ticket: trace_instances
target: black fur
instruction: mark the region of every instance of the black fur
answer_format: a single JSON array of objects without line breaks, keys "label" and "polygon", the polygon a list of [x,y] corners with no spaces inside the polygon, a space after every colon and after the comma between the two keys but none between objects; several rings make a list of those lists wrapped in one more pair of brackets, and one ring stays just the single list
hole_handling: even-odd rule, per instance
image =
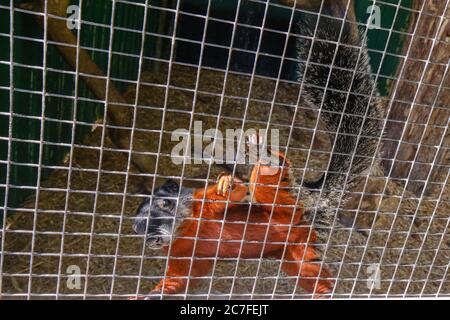
[{"label": "black fur", "polygon": [[[377,142],[382,133],[383,114],[379,101],[379,97],[376,85],[370,74],[369,58],[365,42],[361,41],[358,32],[347,23],[344,25],[341,36],[342,20],[321,16],[316,34],[314,35],[315,21],[305,20],[299,24],[301,34],[314,39],[302,39],[298,41],[299,67],[299,76],[304,82],[303,97],[313,108],[320,109],[320,118],[325,124],[334,148],[331,157],[328,169],[318,181],[311,183],[304,183],[303,186],[310,189],[318,189],[323,188],[321,197],[317,202],[317,210],[315,224],[326,227],[332,227],[337,208],[342,206],[346,199],[341,199],[344,186],[349,190],[353,189],[357,183],[357,176],[368,175],[373,158],[377,156]],[[337,221],[346,226],[350,226],[348,220]],[[377,159],[372,167],[378,170],[379,164]],[[311,49],[308,66],[306,62]]]},{"label": "black fur", "polygon": [[180,187],[174,180],[168,180],[163,185],[156,189],[152,197],[145,199],[137,209],[137,215],[132,229],[139,234],[146,234],[146,243],[149,248],[156,249],[169,244],[174,230],[177,226],[177,221],[191,214],[191,200],[192,190],[187,188],[182,188],[180,193]]}]

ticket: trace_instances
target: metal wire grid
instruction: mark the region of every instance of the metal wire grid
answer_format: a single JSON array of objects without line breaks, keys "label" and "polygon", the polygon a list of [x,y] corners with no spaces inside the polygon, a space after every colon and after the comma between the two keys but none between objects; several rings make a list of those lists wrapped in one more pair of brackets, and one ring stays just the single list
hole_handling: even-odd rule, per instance
[{"label": "metal wire grid", "polygon": [[[19,208],[23,211],[28,211],[34,214],[33,230],[29,231],[25,230],[15,230],[7,231],[2,238],[2,248],[4,248],[5,240],[9,232],[13,232],[24,233],[31,232],[32,236],[31,247],[30,252],[25,253],[21,252],[3,252],[0,264],[0,280],[5,276],[25,276],[22,274],[9,274],[4,270],[3,263],[3,258],[4,254],[26,254],[30,255],[29,273],[25,275],[28,279],[28,292],[24,295],[16,295],[28,298],[39,296],[62,298],[72,295],[62,294],[59,291],[63,277],[62,272],[62,258],[68,254],[64,252],[64,238],[67,233],[65,229],[66,216],[64,214],[64,220],[62,232],[48,232],[49,234],[60,235],[62,238],[60,253],[56,255],[59,259],[58,274],[35,274],[33,271],[33,257],[37,255],[45,255],[43,254],[34,252],[35,236],[37,232],[36,227],[36,220],[39,212],[44,212],[45,210],[39,208],[39,192],[43,190],[50,191],[59,191],[66,192],[66,197],[65,210],[59,212],[63,214],[67,212],[68,208],[68,198],[69,192],[82,192],[75,190],[71,190],[70,181],[70,177],[73,171],[85,171],[111,173],[125,175],[125,182],[134,177],[143,175],[153,178],[153,189],[157,178],[165,177],[157,172],[160,157],[167,157],[171,155],[161,153],[161,148],[163,137],[163,133],[170,133],[170,131],[164,130],[164,120],[167,112],[172,110],[168,104],[168,95],[169,89],[175,89],[194,93],[193,98],[193,106],[199,93],[218,96],[220,99],[219,114],[215,115],[202,114],[208,116],[217,117],[217,129],[221,118],[228,118],[221,114],[224,98],[230,98],[241,99],[246,102],[246,111],[247,111],[251,94],[251,89],[249,91],[247,97],[238,97],[225,94],[225,85],[223,86],[223,90],[220,94],[200,91],[198,87],[200,75],[200,67],[203,56],[203,49],[207,46],[214,46],[228,50],[228,58],[224,81],[224,85],[229,74],[238,74],[245,75],[238,72],[230,70],[231,51],[251,52],[256,54],[256,58],[250,78],[250,89],[255,78],[258,77],[270,79],[276,81],[274,93],[276,91],[281,79],[281,73],[282,63],[280,66],[277,78],[265,77],[256,74],[256,65],[259,57],[266,56],[281,58],[282,61],[292,59],[286,56],[287,40],[289,36],[293,36],[288,32],[284,32],[277,30],[269,30],[263,27],[267,14],[269,6],[279,6],[277,4],[254,0],[250,0],[265,5],[265,9],[261,27],[245,24],[238,22],[240,3],[239,1],[234,21],[224,20],[209,16],[209,10],[211,1],[208,1],[208,7],[206,15],[201,15],[180,11],[180,2],[177,2],[177,7],[174,9],[153,6],[149,5],[148,1],[144,4],[125,1],[113,0],[112,7],[111,24],[105,25],[83,20],[82,24],[101,26],[110,29],[110,44],[108,50],[82,47],[78,41],[76,48],[77,50],[77,63],[78,61],[78,54],[81,49],[103,52],[108,54],[108,68],[106,74],[106,79],[116,80],[136,86],[137,90],[136,96],[134,104],[121,104],[125,107],[133,107],[133,125],[131,129],[131,146],[135,132],[143,131],[155,133],[159,133],[160,137],[158,145],[158,152],[140,152],[128,150],[119,150],[129,153],[126,172],[106,170],[102,169],[101,165],[103,155],[105,151],[116,151],[120,149],[108,148],[104,145],[105,137],[105,130],[102,131],[101,145],[98,147],[87,146],[76,144],[74,140],[75,124],[92,125],[89,123],[83,122],[76,119],[76,113],[77,101],[82,101],[103,102],[105,107],[104,118],[106,119],[108,100],[102,101],[94,99],[90,99],[77,96],[77,90],[75,90],[75,96],[69,96],[46,92],[45,84],[42,92],[13,88],[13,70],[15,66],[26,67],[43,71],[43,83],[46,83],[45,79],[47,71],[53,71],[65,74],[75,75],[75,86],[78,87],[80,73],[78,69],[78,63],[75,71],[70,71],[48,68],[46,61],[48,44],[52,45],[56,43],[47,39],[47,24],[44,23],[44,39],[36,39],[14,35],[14,11],[25,11],[22,9],[14,8],[12,0],[9,6],[0,5],[0,9],[10,9],[11,26],[9,34],[1,34],[0,36],[7,36],[10,40],[10,61],[0,61],[0,63],[8,65],[10,69],[10,87],[0,87],[1,90],[9,90],[10,98],[10,112],[2,112],[1,114],[9,117],[8,154],[7,161],[0,162],[7,164],[7,169],[6,184],[0,186],[5,187],[5,204],[3,208],[4,212],[8,210],[13,210],[18,208],[9,208],[7,204],[8,192],[10,188],[32,189],[36,192],[35,209]],[[121,297],[121,295],[114,294],[114,280],[121,277],[138,279],[138,284],[135,292],[130,292],[129,295],[134,295],[139,293],[139,289],[142,281],[147,281],[147,279],[158,278],[142,274],[143,263],[147,255],[143,247],[141,256],[130,256],[130,258],[139,258],[141,262],[138,276],[132,275],[124,276],[116,274],[116,266],[119,255],[118,249],[121,238],[128,237],[142,237],[134,235],[121,234],[123,220],[128,218],[125,214],[125,196],[138,196],[143,197],[146,195],[138,195],[131,193],[127,190],[128,183],[125,183],[124,193],[104,192],[99,191],[100,179],[98,174],[96,189],[95,191],[81,191],[84,193],[90,193],[94,195],[94,208],[93,212],[75,212],[75,214],[93,216],[90,232],[82,233],[71,233],[71,235],[86,235],[90,237],[89,251],[87,255],[79,254],[87,258],[87,267],[84,277],[85,281],[83,294],[75,294],[72,296],[80,296],[86,298],[92,296],[87,291],[89,278],[96,276],[89,274],[89,270],[90,260],[92,256],[101,256],[114,258],[114,265],[112,275],[106,275],[112,278],[110,294],[96,296],[107,298],[111,298]],[[171,45],[170,56],[168,60],[163,59],[151,58],[151,60],[168,63],[167,79],[169,79],[172,71],[172,66],[176,64],[199,68],[196,75],[196,84],[194,89],[190,89],[176,86],[169,84],[169,81],[165,84],[146,83],[141,80],[141,67],[146,58],[143,51],[145,39],[147,35],[168,38],[173,44],[177,41],[188,41],[177,36],[176,34],[178,18],[180,14],[189,15],[199,17],[205,20],[203,36],[202,41],[197,41],[187,40],[201,45],[200,61],[200,65],[193,65],[185,63],[175,62],[174,57],[175,46]],[[61,120],[72,125],[72,139],[70,144],[49,142],[44,140],[44,125],[41,126],[40,141],[12,138],[12,121],[14,117],[19,117],[39,119],[43,124],[46,104],[45,96],[53,96],[74,99],[74,105],[73,120]],[[121,213],[119,217],[119,234],[104,234],[104,235],[118,238],[115,255],[102,255],[91,253],[92,241],[94,234],[94,226],[96,217],[118,218],[113,215],[106,215],[96,212],[98,196],[103,194],[108,195],[119,195],[124,196],[122,206]],[[260,36],[256,52],[242,49],[223,46],[206,42],[205,36],[209,21],[218,21],[231,24],[233,27],[232,39],[230,43],[232,44],[237,26],[243,26],[260,30]],[[135,127],[136,119],[136,112],[135,110],[138,106],[139,89],[141,85],[148,85],[154,87],[160,87],[165,89],[164,108],[162,109],[163,117],[161,130],[148,130]],[[77,168],[73,166],[71,152],[68,168],[60,166],[49,166],[43,165],[42,161],[43,147],[46,145],[60,145],[70,147],[72,151],[76,147],[98,149],[100,156],[98,169]],[[13,61],[14,39],[41,42],[44,46],[44,59],[42,67],[25,65]],[[118,27],[114,25],[114,17],[117,3],[125,3],[129,5],[144,6],[144,21],[142,30],[135,30],[122,27]],[[146,31],[146,25],[148,8],[152,8],[169,12],[174,14],[174,31],[171,36],[165,36],[160,34],[156,34]],[[14,91],[36,94],[42,94],[42,104],[43,108],[41,117],[35,117],[14,113],[13,106],[14,103],[13,96]],[[113,55],[123,55],[138,58],[140,66],[138,76],[136,81],[124,79],[116,79],[111,77],[111,60]],[[446,68],[444,75],[448,72],[448,64],[442,64],[431,60],[432,49],[426,59],[416,59],[409,56],[413,41],[409,41],[409,46],[405,55],[397,55],[386,52],[390,37],[394,33],[398,33],[411,38],[422,38],[433,41],[433,47],[438,40],[421,36],[416,34],[418,23],[412,34],[406,32],[389,29],[383,29],[389,32],[389,37],[384,51],[378,51],[384,60],[389,55],[395,56],[401,59],[400,80],[405,70],[406,60],[422,62],[427,66],[430,64],[439,64]],[[139,55],[135,55],[114,51],[112,45],[115,29],[142,34],[141,51]],[[13,141],[39,144],[40,152],[39,160],[38,164],[24,164],[11,161],[11,145]],[[10,183],[10,169],[12,165],[30,165],[38,167],[38,180],[37,187],[17,186]],[[69,179],[66,188],[44,188],[40,186],[40,175],[43,168],[68,170]],[[281,34],[286,38],[286,45],[284,46],[282,55],[280,56],[260,52],[261,46],[261,34],[263,30]],[[156,160],[155,172],[152,174],[140,174],[130,173],[131,157],[131,152],[155,156]],[[290,130],[287,143],[285,147],[285,151],[299,149],[308,153],[306,164],[311,156],[313,138],[309,148],[296,148],[289,146],[293,129],[299,128],[312,131],[313,137],[319,132],[324,132],[318,128],[318,119],[316,122],[314,128],[299,127],[295,125],[295,120],[297,112],[303,108],[299,103],[304,83],[301,82],[298,97],[297,104],[293,105],[285,105],[294,109],[294,115],[291,125],[288,126]],[[56,277],[58,282],[56,294],[36,294],[31,291],[31,283],[33,278],[41,276]],[[442,166],[449,168],[448,166],[436,163],[437,158],[440,150],[448,149],[445,145],[444,140],[448,132],[448,128],[450,124],[450,118],[447,122],[447,126],[430,125],[431,112],[426,122],[426,126],[443,129],[443,133],[437,146],[430,145],[437,148],[436,152],[431,163],[432,168]],[[440,237],[439,247],[435,250],[431,250],[435,252],[434,257],[430,264],[430,268],[427,277],[421,281],[426,283],[429,279],[438,253],[440,250],[447,232],[449,224],[449,218],[443,218],[435,217],[434,212],[429,220],[426,235],[430,229],[431,223],[437,219],[442,219],[447,222],[444,232],[437,234],[432,234]],[[425,183],[425,186],[434,185],[441,187],[441,191],[435,201],[438,204],[449,200],[443,199],[443,193],[449,178],[449,172],[443,183],[433,182],[429,181],[432,170],[430,170],[427,179],[418,181]],[[392,265],[395,269],[393,279],[382,279],[382,281],[388,281],[390,284],[388,291],[384,296],[398,296],[390,293],[391,289],[401,258],[409,250],[405,244],[403,247],[397,248],[401,252],[397,264]],[[417,11],[399,5],[395,5],[381,1],[374,1],[374,4],[382,4],[394,6],[396,10],[394,22],[400,9],[407,10],[420,15],[430,15],[432,14],[424,12],[425,2],[423,2],[421,10]],[[260,270],[261,263],[263,259],[254,259],[258,264],[256,276],[248,277],[255,281],[251,293],[245,296],[252,298],[256,295],[261,296],[255,292],[256,283]],[[214,275],[215,268],[213,268],[212,275],[201,278],[210,279],[210,285],[207,293],[197,295],[200,297],[212,298],[216,295],[212,292],[212,278]],[[419,198],[405,197],[406,185],[400,197],[389,195],[389,197],[397,197],[402,200],[407,199],[418,200],[420,204],[424,201],[431,201],[429,200],[424,200],[424,192],[426,188],[424,188]],[[389,100],[389,111],[394,102],[398,102],[411,103],[411,101],[400,101],[396,98],[396,94],[400,81],[397,81],[393,90],[393,99]],[[270,104],[271,107],[267,123],[267,129],[269,127],[273,110],[275,103],[275,94],[272,101],[260,100],[259,102]],[[417,158],[417,153],[413,161],[406,161],[396,159],[400,148],[400,144],[398,144],[394,158],[397,162],[402,162],[414,164],[421,163]],[[423,83],[426,67],[422,71],[419,81],[403,79],[401,81],[419,85]],[[194,115],[198,114],[194,109],[191,111],[184,111],[176,110],[176,112],[184,112],[190,115],[189,131],[191,131],[193,123]],[[448,271],[448,263],[445,267],[445,272],[441,282],[436,296],[440,296]],[[352,291],[347,294],[356,297],[359,295],[354,293],[355,288],[359,280],[358,276],[347,280],[353,281],[353,286]],[[442,16],[439,16],[439,28],[444,20],[449,18],[445,16],[449,4],[447,0]],[[205,182],[207,186],[215,178],[210,176],[211,168],[211,163],[209,163],[208,170],[208,175],[209,179],[196,179]],[[258,123],[258,121],[247,119],[246,112],[243,120],[231,117],[227,117],[236,120],[242,120],[242,130],[245,123]],[[430,106],[427,104],[421,104],[416,101],[419,91],[418,85],[411,104],[421,106]],[[419,143],[404,142],[419,146],[427,145],[423,142],[426,130],[424,130]],[[440,85],[436,86],[439,92],[444,89],[449,89],[444,86],[445,75],[441,81]],[[439,93],[431,106],[434,108],[441,108],[445,109],[447,107],[437,105]],[[365,182],[363,192],[358,192],[366,195],[371,193],[366,191],[369,177],[365,177]],[[412,113],[412,108],[408,112],[407,121],[397,121],[402,124],[411,123],[410,117]],[[276,282],[282,277],[280,265],[274,278]],[[342,279],[341,274],[343,263],[340,262],[336,279]],[[390,179],[405,182],[409,182],[412,170],[410,170],[406,179]],[[358,275],[362,272],[362,268],[364,264],[362,260],[356,264],[358,267]],[[381,63],[379,69],[372,75],[377,79],[384,76],[380,75],[381,67]],[[186,177],[184,175],[185,164],[183,164],[182,173],[179,177],[181,184]],[[120,128],[107,123],[104,119],[102,125],[103,129],[109,127]],[[233,290],[235,281],[238,277],[236,267],[233,279],[231,293]],[[375,195],[384,197],[386,193],[387,179],[386,180],[383,192]],[[355,212],[361,212],[365,210],[361,208],[362,201],[362,197]],[[267,298],[274,298],[276,294],[276,284],[275,285],[272,294],[267,296]],[[382,252],[380,262],[382,264],[386,247],[381,247]],[[350,237],[348,242],[342,245],[346,252],[350,245]],[[410,277],[407,281],[407,289],[414,280],[412,280],[413,272]],[[293,21],[294,9],[292,11],[289,26],[289,31]],[[285,295],[289,298],[294,298],[296,294],[294,289],[291,295]],[[404,126],[400,141],[402,140],[406,131],[406,126]],[[388,237],[391,237],[392,230],[380,230],[388,233]],[[47,2],[45,2],[45,9],[43,15],[47,17]],[[330,79],[329,77],[325,89],[333,91],[335,90],[328,88]],[[109,86],[109,81],[107,81],[106,94],[108,98]],[[372,288],[369,293],[373,297],[377,297]],[[325,151],[314,150],[314,153],[330,153]],[[62,121],[49,118],[45,118],[45,121]],[[409,236],[411,235],[412,223],[410,229],[405,233]],[[301,181],[304,180],[306,170],[303,170]],[[325,250],[333,245],[328,242],[325,246]],[[418,205],[413,218],[417,218],[417,211],[420,206]],[[187,291],[179,295],[182,297],[187,297]],[[219,69],[201,66],[204,68],[219,71]],[[428,250],[423,248],[424,238],[419,250]],[[399,297],[407,297],[407,290]],[[306,69],[310,63],[309,56],[306,62]],[[424,293],[425,286],[424,285],[420,296],[425,296]],[[376,90],[374,87],[370,98],[371,100]],[[3,230],[6,230],[6,218],[3,224]],[[365,253],[369,246],[367,245],[362,247]],[[145,108],[154,109],[160,109],[150,106],[144,106]],[[166,257],[161,257],[155,256],[154,259],[166,259]],[[217,252],[214,267],[219,259]],[[396,211],[391,213],[394,215],[398,214],[399,206]],[[358,138],[365,137],[360,131]],[[373,213],[377,216],[379,207]],[[417,267],[416,264],[412,265],[413,271]],[[388,175],[390,177],[393,166],[392,166]],[[341,44],[340,37],[336,43]],[[82,6],[82,0],[80,0],[80,9]],[[78,40],[80,34],[80,30],[78,30]],[[389,77],[393,80],[397,80],[397,78]],[[342,92],[347,94],[347,98],[350,92]],[[318,112],[320,118],[321,107]],[[369,229],[370,234],[375,231]],[[226,292],[220,296],[227,296]],[[362,36],[367,37],[367,32]],[[65,44],[59,44],[57,45],[68,46]],[[298,282],[299,277],[296,277],[296,282]],[[348,6],[345,14],[348,14]],[[389,139],[383,137],[383,141]],[[51,16],[55,19],[60,17]],[[0,293],[3,294],[0,286]],[[354,75],[354,70],[350,70]],[[301,193],[297,193],[298,198]],[[243,241],[241,241],[241,250],[242,246]],[[191,278],[192,277],[188,277],[188,282]],[[284,79],[283,82],[289,82]],[[353,162],[353,154],[351,157]],[[50,253],[47,255],[54,255]]]}]

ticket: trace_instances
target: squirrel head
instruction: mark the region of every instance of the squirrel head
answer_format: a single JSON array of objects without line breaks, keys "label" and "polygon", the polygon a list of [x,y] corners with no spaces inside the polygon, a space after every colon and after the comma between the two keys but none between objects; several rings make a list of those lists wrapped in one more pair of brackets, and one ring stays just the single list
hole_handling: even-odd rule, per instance
[{"label": "squirrel head", "polygon": [[168,180],[154,191],[153,195],[143,201],[138,208],[133,226],[133,230],[139,234],[146,235],[146,245],[151,249],[159,249],[170,244],[173,235],[182,219],[190,215],[192,211],[191,207],[192,203],[192,189],[180,187],[178,183],[173,180]]}]

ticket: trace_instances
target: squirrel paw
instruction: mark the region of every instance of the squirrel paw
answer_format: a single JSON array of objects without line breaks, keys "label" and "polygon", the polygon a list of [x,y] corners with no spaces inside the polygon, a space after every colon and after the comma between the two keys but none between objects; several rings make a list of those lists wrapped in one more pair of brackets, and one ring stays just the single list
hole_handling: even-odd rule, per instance
[{"label": "squirrel paw", "polygon": [[232,189],[234,184],[237,183],[243,183],[240,179],[229,174],[223,174],[223,173],[219,175],[217,185],[217,194],[225,197],[227,194],[228,190]]},{"label": "squirrel paw", "polygon": [[334,285],[333,281],[327,280],[320,280],[318,284],[317,285],[313,298],[316,299],[330,299],[331,297],[332,289],[334,286]]}]

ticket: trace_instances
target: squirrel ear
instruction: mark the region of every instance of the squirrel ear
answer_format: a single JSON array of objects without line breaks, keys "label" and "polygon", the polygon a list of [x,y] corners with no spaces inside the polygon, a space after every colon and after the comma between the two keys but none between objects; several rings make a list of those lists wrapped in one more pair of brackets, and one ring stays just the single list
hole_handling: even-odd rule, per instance
[{"label": "squirrel ear", "polygon": [[164,188],[167,192],[172,193],[177,193],[179,190],[179,186],[177,182],[171,179],[169,179],[163,184],[162,188]]}]

